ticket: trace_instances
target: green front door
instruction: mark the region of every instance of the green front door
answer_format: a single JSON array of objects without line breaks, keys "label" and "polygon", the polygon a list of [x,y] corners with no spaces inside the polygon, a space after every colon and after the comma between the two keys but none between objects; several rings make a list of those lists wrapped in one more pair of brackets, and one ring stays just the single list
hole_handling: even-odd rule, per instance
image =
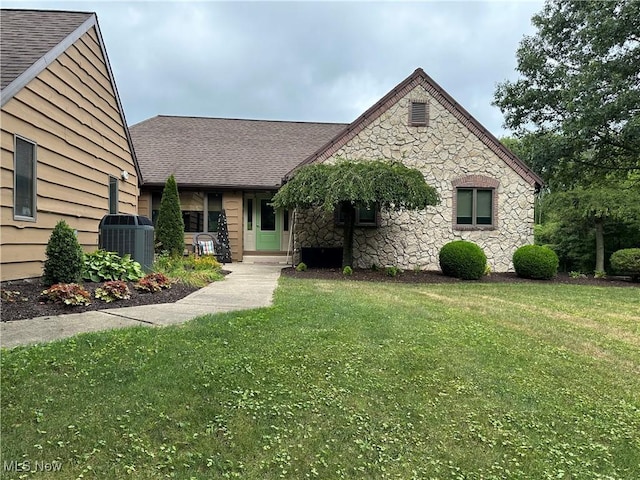
[{"label": "green front door", "polygon": [[275,210],[271,205],[271,197],[265,197],[257,196],[256,223],[256,251],[280,251],[281,228],[279,216]]}]

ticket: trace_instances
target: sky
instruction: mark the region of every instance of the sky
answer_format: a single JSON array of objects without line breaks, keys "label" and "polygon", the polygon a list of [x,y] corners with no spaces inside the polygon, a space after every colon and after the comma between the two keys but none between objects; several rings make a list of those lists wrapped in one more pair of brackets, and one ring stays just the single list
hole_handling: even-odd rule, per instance
[{"label": "sky", "polygon": [[127,121],[130,126],[157,115],[174,115],[276,120],[350,123],[419,67],[429,75],[494,135],[501,137],[510,134],[503,127],[503,114],[491,104],[497,83],[516,79],[516,50],[523,36],[535,33],[530,18],[544,7],[542,0],[373,2],[369,1],[278,2],[162,1],[1,1],[2,8],[32,8],[96,12]]}]

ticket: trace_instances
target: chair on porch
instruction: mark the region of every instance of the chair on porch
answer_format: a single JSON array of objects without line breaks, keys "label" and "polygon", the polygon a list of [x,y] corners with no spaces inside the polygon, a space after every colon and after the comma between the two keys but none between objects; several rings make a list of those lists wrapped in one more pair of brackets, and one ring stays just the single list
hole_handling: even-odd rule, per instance
[{"label": "chair on porch", "polygon": [[207,233],[199,233],[193,236],[193,250],[195,255],[198,256],[212,255],[221,263],[226,263],[227,253],[223,247],[214,235]]}]

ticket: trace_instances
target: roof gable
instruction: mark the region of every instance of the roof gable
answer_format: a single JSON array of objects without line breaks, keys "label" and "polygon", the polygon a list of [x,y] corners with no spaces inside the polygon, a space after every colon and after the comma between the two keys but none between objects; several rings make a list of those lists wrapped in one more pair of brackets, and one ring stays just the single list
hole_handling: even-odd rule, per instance
[{"label": "roof gable", "polygon": [[140,170],[113,74],[95,13],[46,10],[24,10],[0,9],[0,64],[1,106],[5,105],[12,98],[26,85],[43,71],[72,45],[92,28],[95,29],[111,86],[113,90],[118,110],[134,163],[139,181],[142,182]]},{"label": "roof gable", "polygon": [[540,187],[543,183],[542,179],[537,175],[507,148],[466,110],[459,104],[440,86],[419,67],[413,73],[334,137],[292,170],[288,175],[292,174],[300,166],[311,163],[324,161],[334,154],[392,106],[418,86],[421,86],[482,142],[526,181],[533,186]]}]

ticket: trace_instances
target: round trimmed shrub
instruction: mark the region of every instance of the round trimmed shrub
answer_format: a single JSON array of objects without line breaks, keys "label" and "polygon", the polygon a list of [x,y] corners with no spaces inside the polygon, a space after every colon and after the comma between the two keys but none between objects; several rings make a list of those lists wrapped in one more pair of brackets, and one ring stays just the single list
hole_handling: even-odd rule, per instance
[{"label": "round trimmed shrub", "polygon": [[73,229],[62,219],[54,228],[46,247],[46,258],[44,264],[43,283],[48,286],[59,283],[75,283],[80,281],[84,264],[83,252]]},{"label": "round trimmed shrub", "polygon": [[559,262],[557,254],[551,249],[547,247],[538,245],[526,245],[519,248],[514,252],[512,260],[517,275],[524,278],[537,279],[543,279],[545,280],[553,278],[557,273]]},{"label": "round trimmed shrub", "polygon": [[439,252],[439,259],[440,267],[444,275],[458,278],[466,280],[475,280],[479,279],[484,275],[487,263],[486,255],[480,247],[472,242],[461,240],[446,243]]},{"label": "round trimmed shrub", "polygon": [[632,281],[636,282],[640,281],[640,248],[631,248],[629,249],[625,249],[619,250],[613,253],[610,258],[611,266],[614,272],[623,275],[631,275]]}]

